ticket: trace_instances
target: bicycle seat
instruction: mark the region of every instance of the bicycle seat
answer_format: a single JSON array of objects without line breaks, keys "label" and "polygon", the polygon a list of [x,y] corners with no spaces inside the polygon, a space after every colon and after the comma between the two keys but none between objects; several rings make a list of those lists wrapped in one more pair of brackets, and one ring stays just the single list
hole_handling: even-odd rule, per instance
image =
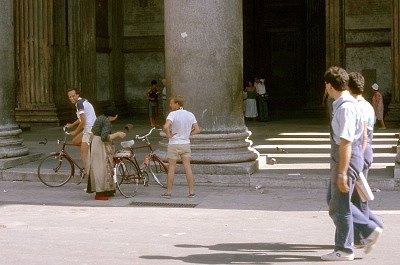
[{"label": "bicycle seat", "polygon": [[120,143],[123,148],[129,148],[133,146],[134,144],[134,140],[130,140],[128,141],[124,141]]},{"label": "bicycle seat", "polygon": [[130,150],[121,150],[117,151],[114,155],[114,157],[118,158],[127,157],[132,157],[133,154],[132,153]]}]

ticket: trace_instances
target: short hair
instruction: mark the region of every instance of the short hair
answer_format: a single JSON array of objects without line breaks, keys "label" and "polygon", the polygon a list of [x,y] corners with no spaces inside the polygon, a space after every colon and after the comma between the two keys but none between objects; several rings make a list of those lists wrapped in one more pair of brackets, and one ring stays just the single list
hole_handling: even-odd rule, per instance
[{"label": "short hair", "polygon": [[327,83],[331,84],[334,89],[338,91],[346,91],[349,79],[349,78],[348,74],[345,69],[342,68],[337,66],[333,66],[329,68],[328,69],[324,75],[324,81]]},{"label": "short hair", "polygon": [[114,117],[118,115],[118,111],[116,107],[114,106],[107,106],[104,110],[103,114],[106,116],[110,116]]},{"label": "short hair", "polygon": [[80,90],[76,88],[72,87],[71,87],[69,88],[68,88],[66,93],[68,94],[70,91],[75,91],[76,94],[80,95]]},{"label": "short hair", "polygon": [[157,83],[157,81],[156,80],[152,80],[151,83],[151,85],[156,85]]},{"label": "short hair", "polygon": [[348,86],[350,91],[354,94],[358,95],[362,94],[364,90],[365,80],[361,73],[357,72],[353,72],[349,73],[349,79]]},{"label": "short hair", "polygon": [[184,103],[184,99],[183,96],[179,95],[175,95],[173,96],[169,99],[174,101],[174,103],[176,103],[181,107],[183,107]]}]

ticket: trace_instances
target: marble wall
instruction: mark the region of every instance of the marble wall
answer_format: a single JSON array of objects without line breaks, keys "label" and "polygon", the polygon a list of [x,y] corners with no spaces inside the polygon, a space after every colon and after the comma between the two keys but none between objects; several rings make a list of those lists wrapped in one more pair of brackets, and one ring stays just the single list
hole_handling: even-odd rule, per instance
[{"label": "marble wall", "polygon": [[392,83],[391,36],[391,25],[392,21],[391,0],[367,0],[363,1],[353,0],[345,0],[345,16],[344,20],[345,30],[345,66],[348,71],[358,71],[364,73],[366,80],[366,95],[368,99],[372,94],[371,84],[377,82],[380,86],[381,90],[384,95],[390,93],[392,88]]}]

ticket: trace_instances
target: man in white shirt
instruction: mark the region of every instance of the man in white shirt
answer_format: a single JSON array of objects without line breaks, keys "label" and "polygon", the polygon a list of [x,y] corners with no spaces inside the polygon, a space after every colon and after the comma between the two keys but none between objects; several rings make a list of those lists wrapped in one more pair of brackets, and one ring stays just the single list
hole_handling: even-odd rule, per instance
[{"label": "man in white shirt", "polygon": [[255,85],[257,92],[257,104],[259,116],[259,120],[262,121],[267,121],[268,119],[268,106],[267,104],[268,96],[266,92],[266,87],[264,83],[265,80],[263,79],[256,78],[255,81]]},{"label": "man in white shirt", "polygon": [[80,97],[80,92],[75,88],[71,88],[67,90],[68,97],[71,103],[75,105],[76,109],[77,120],[75,122],[66,124],[66,128],[71,128],[77,126],[74,130],[69,133],[72,136],[74,136],[72,143],[76,145],[80,145],[80,153],[84,168],[87,169],[88,161],[89,147],[92,136],[91,130],[94,123],[96,119],[96,115],[94,109],[92,105],[89,101],[85,99]]},{"label": "man in white shirt", "polygon": [[189,192],[188,198],[192,198],[195,197],[194,188],[194,182],[192,170],[190,164],[191,153],[190,144],[190,135],[196,134],[200,133],[200,129],[197,123],[195,116],[190,112],[183,109],[183,97],[178,95],[179,96],[173,96],[170,100],[169,105],[172,111],[169,114],[163,127],[163,131],[165,132],[169,140],[167,154],[169,165],[167,180],[167,191],[161,196],[168,199],[172,197],[171,196],[173,186],[174,176],[176,168],[176,163],[179,158],[182,160],[188,184]]},{"label": "man in white shirt", "polygon": [[163,86],[162,93],[162,109],[164,117],[166,117],[167,111],[167,92],[168,94],[167,87],[167,81],[166,79],[162,79],[162,81],[161,81]]}]

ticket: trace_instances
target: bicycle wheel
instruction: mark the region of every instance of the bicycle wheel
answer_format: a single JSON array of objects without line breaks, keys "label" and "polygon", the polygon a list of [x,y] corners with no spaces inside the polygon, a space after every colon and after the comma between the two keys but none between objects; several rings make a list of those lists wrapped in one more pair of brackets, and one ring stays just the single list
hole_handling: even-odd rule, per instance
[{"label": "bicycle wheel", "polygon": [[149,164],[148,168],[150,172],[151,175],[158,184],[164,188],[166,188],[166,184],[168,168],[166,164],[157,156],[153,155],[149,162]]},{"label": "bicycle wheel", "polygon": [[121,158],[121,159],[115,166],[115,174],[116,180],[115,178],[116,185],[118,189],[123,196],[127,198],[135,196],[141,182],[141,177],[139,169],[136,166],[130,159],[125,158]]},{"label": "bicycle wheel", "polygon": [[63,185],[69,181],[73,177],[74,173],[74,165],[72,161],[67,157],[58,153],[57,153],[46,156],[40,163],[38,167],[38,177],[41,182],[46,185],[50,187],[59,187]]}]

